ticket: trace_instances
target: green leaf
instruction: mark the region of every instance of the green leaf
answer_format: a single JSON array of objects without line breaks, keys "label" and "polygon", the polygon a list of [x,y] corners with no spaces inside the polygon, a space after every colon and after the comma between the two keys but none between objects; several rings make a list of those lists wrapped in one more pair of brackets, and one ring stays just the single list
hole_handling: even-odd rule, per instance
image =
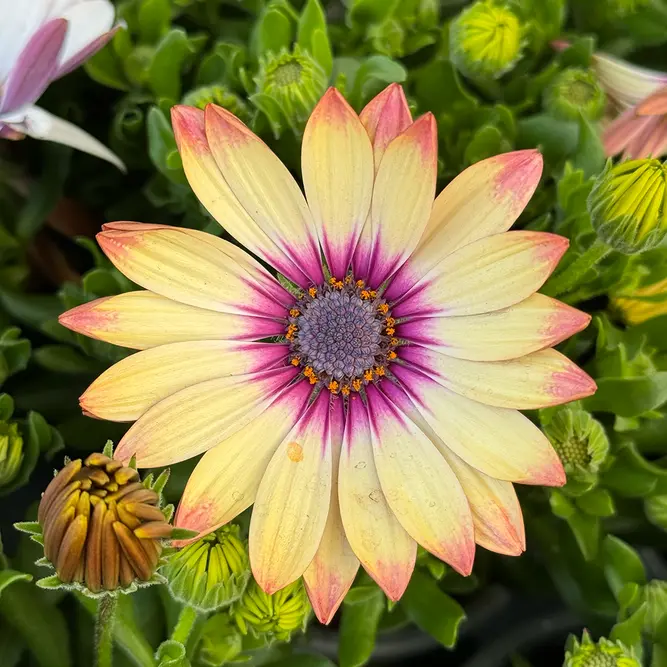
[{"label": "green leaf", "polygon": [[112,41],[112,43],[106,46],[91,57],[84,63],[84,68],[87,73],[93,80],[102,85],[122,91],[126,91],[130,90],[130,86],[127,80],[123,67],[122,62],[116,54],[112,45],[114,41],[118,39],[121,34],[123,35],[122,40],[127,33],[126,29],[121,28]]},{"label": "green leaf", "polygon": [[598,391],[592,396],[584,399],[583,404],[584,408],[590,411],[610,412],[620,416],[630,418],[639,416],[646,412],[655,410],[664,404],[667,400],[667,371],[659,371],[654,374],[642,377],[615,378],[611,377],[597,379]]},{"label": "green leaf", "polygon": [[609,638],[613,641],[619,641],[629,648],[637,650],[641,647],[641,638],[647,609],[644,603],[628,618],[618,623],[612,628]]},{"label": "green leaf", "polygon": [[181,95],[181,73],[188,58],[196,53],[197,48],[184,30],[180,28],[172,28],[162,39],[157,46],[148,71],[148,84],[157,97],[163,97],[175,101],[179,100]]},{"label": "green leaf", "polygon": [[283,49],[289,49],[291,45],[293,37],[293,29],[292,22],[288,16],[277,7],[269,7],[263,14],[256,27],[256,55],[259,57],[269,53],[277,54]]},{"label": "green leaf", "polygon": [[[153,655],[153,650],[138,628],[134,620],[131,597],[126,595],[119,595],[118,608],[114,624],[114,638],[127,657],[138,667],[156,667],[156,662]],[[93,617],[97,614],[97,601],[77,592],[76,597],[81,604]]]},{"label": "green leaf", "polygon": [[179,154],[171,124],[163,113],[156,105],[149,110],[147,117],[148,150],[151,160],[157,169],[173,182],[181,184],[187,183],[180,158],[176,162],[177,168],[173,167],[172,156]]},{"label": "green leaf", "polygon": [[191,664],[186,655],[186,649],[180,642],[172,640],[168,640],[160,643],[156,656],[158,667],[190,667]]},{"label": "green leaf", "polygon": [[10,419],[14,411],[14,399],[9,395],[5,393],[0,394],[0,420],[6,421]]},{"label": "green leaf", "polygon": [[4,589],[8,586],[18,581],[32,581],[32,575],[8,569],[0,571],[0,597]]},{"label": "green leaf", "polygon": [[578,511],[567,519],[568,524],[586,561],[591,561],[596,558],[599,550],[601,532],[600,521],[597,517],[588,515]]},{"label": "green leaf", "polygon": [[138,24],[139,38],[142,43],[153,44],[157,43],[168,31],[171,23],[171,10],[169,0],[142,0],[139,7],[138,14]]},{"label": "green leaf", "polygon": [[615,515],[615,508],[612,495],[606,489],[596,488],[578,497],[576,500],[577,505],[585,512],[594,516],[601,517],[609,517]]},{"label": "green leaf", "polygon": [[273,662],[266,663],[264,667],[336,667],[335,663],[323,656],[311,654],[293,654],[283,659]]},{"label": "green leaf", "polygon": [[25,522],[17,522],[13,524],[15,529],[28,534],[42,534],[42,527],[40,523],[36,521],[27,521]]},{"label": "green leaf", "polygon": [[579,140],[575,151],[571,158],[575,169],[581,169],[586,177],[590,177],[596,175],[601,172],[605,164],[606,157],[603,145],[599,134],[595,124],[593,124],[582,115],[579,120]]},{"label": "green leaf", "polygon": [[646,499],[644,504],[647,517],[653,524],[667,531],[667,495],[657,495]]},{"label": "green leaf", "polygon": [[637,552],[625,542],[614,536],[608,535],[603,541],[602,554],[605,574],[611,589],[617,597],[624,585],[630,582],[640,584],[646,584],[646,576],[644,566]]},{"label": "green leaf", "polygon": [[308,0],[300,16],[297,28],[297,44],[304,50],[310,53],[322,67],[329,77],[333,68],[333,58],[331,46],[328,36],[326,18],[320,0]]},{"label": "green leaf", "polygon": [[55,372],[69,374],[88,374],[100,372],[104,369],[101,365],[68,345],[45,345],[35,350],[34,359],[37,364],[48,370]]},{"label": "green leaf", "polygon": [[579,130],[576,123],[557,119],[547,114],[540,114],[519,119],[517,125],[518,132],[517,143],[517,148],[532,148],[537,147],[543,154],[548,161],[556,162],[564,159],[575,151],[579,138]]},{"label": "green leaf", "polygon": [[613,464],[609,470],[604,473],[602,478],[605,485],[622,495],[629,497],[645,497],[653,493],[659,494],[667,493],[667,470],[648,461],[638,452],[634,442],[624,442],[618,447]]},{"label": "green leaf", "polygon": [[60,610],[51,604],[48,594],[25,582],[18,582],[4,590],[0,598],[0,615],[5,623],[21,636],[39,667],[71,667],[68,632],[64,616]]},{"label": "green leaf", "polygon": [[401,601],[409,618],[420,628],[429,634],[447,648],[452,648],[456,643],[459,626],[466,616],[461,605],[443,592],[434,580],[419,570],[415,571]]},{"label": "green leaf", "polygon": [[355,587],[350,591],[343,602],[340,631],[340,637],[338,653],[340,667],[360,667],[366,664],[372,654],[379,622],[385,607],[385,597],[381,590],[374,585]]},{"label": "green leaf", "polygon": [[194,531],[189,529],[183,528],[173,528],[169,539],[176,540],[183,540],[190,539],[199,535],[199,531]]},{"label": "green leaf", "polygon": [[352,0],[348,15],[348,19],[351,25],[362,26],[372,24],[380,24],[385,22],[394,12],[399,4],[399,0]]},{"label": "green leaf", "polygon": [[407,71],[403,65],[383,55],[375,55],[367,58],[360,66],[356,73],[350,99],[353,106],[360,106],[366,102],[389,84],[394,82],[403,83],[407,78]]}]

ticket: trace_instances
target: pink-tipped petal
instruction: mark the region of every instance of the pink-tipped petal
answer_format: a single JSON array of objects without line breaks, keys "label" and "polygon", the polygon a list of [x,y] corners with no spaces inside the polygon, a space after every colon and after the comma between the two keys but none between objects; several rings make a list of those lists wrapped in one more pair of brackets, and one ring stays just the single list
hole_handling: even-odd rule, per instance
[{"label": "pink-tipped petal", "polygon": [[[67,36],[68,24],[66,20],[61,18],[55,18],[43,24],[31,37],[21,52],[6,80],[1,87],[0,114],[18,110],[37,101],[53,78],[58,66],[58,57]],[[15,9],[9,11],[19,11]]]},{"label": "pink-tipped petal", "polygon": [[258,340],[282,334],[285,330],[285,322],[281,320],[224,313],[183,304],[147,291],[133,291],[110,297],[104,297],[74,308],[60,315],[59,322],[67,328],[90,337],[117,345],[137,349],[147,349],[156,346],[184,341],[211,340]]},{"label": "pink-tipped petal", "polygon": [[396,601],[402,596],[410,580],[415,564],[417,545],[401,525],[389,505],[381,487],[374,460],[369,423],[367,412],[358,394],[352,394],[350,398],[340,462],[339,479],[338,483],[341,515],[346,535],[354,552],[367,572],[378,584],[390,599]]},{"label": "pink-tipped petal", "polygon": [[436,198],[427,226],[414,253],[393,279],[387,291],[387,299],[397,299],[432,269],[446,256],[467,244],[480,239],[507,231],[512,226],[531,198],[539,182],[542,173],[543,161],[539,152],[531,149],[512,152],[495,156],[479,162],[469,167],[456,177]]},{"label": "pink-tipped petal", "polygon": [[344,418],[342,401],[334,401],[330,415],[330,424],[332,447],[332,482],[329,512],[323,535],[315,556],[303,575],[306,589],[314,611],[319,621],[326,625],[331,621],[353,582],[359,568],[359,562],[352,549],[345,534],[340,512],[338,488],[339,464],[344,426]]},{"label": "pink-tipped petal", "polygon": [[551,233],[527,231],[512,231],[486,237],[464,246],[438,263],[425,277],[412,288],[392,310],[394,317],[401,318],[420,315],[445,316],[474,315],[507,308],[529,297],[539,289],[553,271],[569,245],[568,239]]},{"label": "pink-tipped petal", "polygon": [[453,471],[428,437],[407,417],[396,408],[379,390],[369,384],[367,391],[374,459],[384,495],[399,521],[410,535],[423,547],[464,575],[471,574],[475,549],[473,520],[465,494]]},{"label": "pink-tipped petal", "polygon": [[314,284],[320,284],[323,279],[320,253],[312,217],[302,193],[291,174],[278,158],[263,142],[235,117],[223,108],[208,104],[205,114],[205,131],[211,153],[222,175],[233,193],[258,226],[275,244],[283,254],[292,260]]},{"label": "pink-tipped petal", "polygon": [[287,346],[268,343],[243,343],[223,341],[190,341],[159,346],[129,356],[114,365],[97,378],[80,398],[80,405],[87,414],[112,421],[135,421],[154,405],[165,398],[185,388],[214,378],[253,373],[283,365],[289,351]]},{"label": "pink-tipped petal", "polygon": [[262,478],[275,451],[293,427],[305,409],[311,390],[306,383],[298,383],[289,387],[273,402],[251,422],[215,447],[205,453],[190,476],[180,501],[174,522],[175,526],[206,534],[229,522],[253,503]]},{"label": "pink-tipped petal", "polygon": [[496,361],[516,358],[544,348],[553,346],[585,328],[589,323],[592,316],[549,297],[536,293],[519,303],[504,309],[476,315],[452,317],[430,317],[411,320],[397,326],[396,335],[402,339],[454,357],[476,361]]},{"label": "pink-tipped petal", "polygon": [[542,432],[527,418],[517,410],[493,407],[470,399],[449,390],[424,374],[404,366],[395,365],[392,369],[402,385],[403,389],[388,384],[385,390],[394,402],[398,404],[413,417],[413,421],[420,421],[405,407],[401,392],[407,392],[418,412],[448,448],[471,466],[493,478],[527,484],[554,486],[562,486],[566,480],[561,461]]},{"label": "pink-tipped petal", "polygon": [[372,287],[378,287],[408,258],[417,245],[427,223],[433,204],[437,167],[437,127],[433,114],[427,113],[412,124],[387,146],[376,176],[370,215],[372,244],[368,281]]},{"label": "pink-tipped petal", "polygon": [[518,358],[501,361],[473,361],[457,358],[418,346],[411,346],[401,350],[401,359],[419,369],[452,391],[476,401],[497,407],[521,409],[536,409],[555,405],[586,397],[595,392],[596,388],[595,382],[588,375],[565,356],[551,348],[540,350]]},{"label": "pink-tipped petal", "polygon": [[249,552],[252,571],[257,582],[264,591],[271,594],[298,579],[314,558],[322,538],[329,513],[332,481],[332,452],[329,423],[329,392],[323,392],[275,451],[260,484],[252,514],[249,536]]},{"label": "pink-tipped petal", "polygon": [[182,105],[176,105],[171,110],[173,128],[187,179],[195,194],[214,219],[244,246],[273,266],[292,281],[304,287],[309,284],[309,279],[295,263],[278,247],[275,229],[262,227],[243,207],[220,172],[213,156],[206,136],[204,112],[199,109]]},{"label": "pink-tipped petal", "polygon": [[184,304],[223,312],[284,318],[293,299],[263,267],[237,246],[212,235],[196,230],[125,222],[126,229],[107,229],[97,235],[98,242],[107,256],[122,273],[141,286],[156,293]]},{"label": "pink-tipped petal", "polygon": [[637,105],[636,113],[639,115],[662,115],[667,114],[667,87],[664,87],[651,95]]},{"label": "pink-tipped petal", "polygon": [[123,461],[129,461],[134,454],[140,468],[170,465],[187,459],[207,451],[224,441],[249,423],[265,410],[295,377],[297,372],[293,367],[245,375],[219,378],[202,382],[170,395],[150,408],[128,431],[116,448],[115,457]]},{"label": "pink-tipped petal", "polygon": [[312,112],[305,129],[302,147],[302,169],[305,192],[329,269],[332,275],[340,279],[346,276],[358,239],[369,212],[374,179],[373,154],[368,135],[355,112],[335,88],[330,88],[325,94]]}]

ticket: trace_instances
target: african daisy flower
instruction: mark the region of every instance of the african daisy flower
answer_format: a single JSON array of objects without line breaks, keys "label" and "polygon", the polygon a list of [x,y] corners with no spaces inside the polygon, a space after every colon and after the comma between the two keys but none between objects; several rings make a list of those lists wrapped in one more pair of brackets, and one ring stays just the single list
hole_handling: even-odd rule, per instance
[{"label": "african daisy flower", "polygon": [[362,565],[393,601],[401,597],[412,573],[418,543],[465,575],[471,571],[476,543],[503,554],[519,554],[525,548],[521,510],[511,483],[561,485],[566,481],[561,463],[543,433],[518,411],[557,404],[591,394],[596,386],[584,372],[550,347],[587,325],[588,315],[537,293],[567,247],[566,239],[545,232],[507,231],[528,202],[541,176],[541,156],[534,150],[503,154],[476,164],[457,177],[434,202],[437,153],[436,124],[430,112],[413,122],[401,87],[392,84],[357,115],[335,89],[329,89],[312,112],[303,137],[302,166],[305,194],[271,150],[234,116],[218,106],[173,108],[173,122],[187,178],[204,207],[241,243],[294,284],[294,295],[253,258],[225,240],[195,230],[126,222],[107,224],[97,239],[112,263],[144,290],[101,299],[66,312],[60,321],[71,329],[116,344],[143,350],[117,363],[93,383],[80,399],[84,411],[99,418],[134,422],[114,454],[123,461],[136,454],[139,467],[165,466],[204,453],[187,484],[176,517],[176,525],[208,534],[254,504],[249,537],[250,566],[260,587],[270,594],[303,576],[318,619],[328,623]]},{"label": "african daisy flower", "polygon": [[108,0],[30,0],[16,3],[16,0],[0,0],[0,105],[0,138],[17,140],[27,136],[61,143],[109,161],[118,167],[123,168],[122,162],[107,148],[96,139],[74,125],[49,113],[35,104],[51,82],[74,70],[107,43],[114,34],[114,5]]}]

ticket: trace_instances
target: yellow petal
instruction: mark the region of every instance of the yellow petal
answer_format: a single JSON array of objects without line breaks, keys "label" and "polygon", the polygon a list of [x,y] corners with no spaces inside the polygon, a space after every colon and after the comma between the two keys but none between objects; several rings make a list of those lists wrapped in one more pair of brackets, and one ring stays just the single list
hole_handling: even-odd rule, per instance
[{"label": "yellow petal", "polygon": [[382,393],[370,385],[367,389],[374,457],[383,492],[396,516],[408,533],[422,546],[462,574],[469,575],[472,569],[475,548],[472,516],[463,490],[451,468],[426,435],[410,420],[396,409]]},{"label": "yellow petal", "polygon": [[169,465],[184,460],[206,451],[219,444],[249,423],[266,407],[296,374],[296,369],[289,368],[247,375],[217,378],[184,389],[162,400],[147,411],[129,430],[117,446],[115,457],[126,462],[135,454],[140,468]]},{"label": "yellow petal", "polygon": [[377,287],[391,275],[409,256],[417,245],[427,222],[433,204],[437,166],[437,130],[434,117],[429,113],[421,117],[388,145],[381,162],[375,182],[371,207],[372,258],[368,279],[371,286]]},{"label": "yellow petal", "polygon": [[397,520],[384,495],[374,462],[369,424],[366,409],[357,396],[351,396],[340,461],[339,488],[340,510],[345,532],[354,552],[367,572],[378,584],[391,600],[399,600],[408,584],[415,565],[417,545]]},{"label": "yellow petal", "polygon": [[332,481],[332,452],[328,421],[329,397],[326,391],[316,401],[278,447],[269,464],[260,484],[252,514],[249,536],[249,552],[252,572],[259,585],[266,593],[271,594],[298,579],[304,572],[314,557],[322,537],[329,512]]},{"label": "yellow petal", "polygon": [[415,319],[397,326],[397,336],[453,357],[478,361],[496,361],[516,358],[544,348],[554,346],[587,326],[591,319],[590,315],[536,292],[523,301],[504,309],[476,315],[452,317],[431,317]]},{"label": "yellow petal", "polygon": [[543,162],[539,152],[531,149],[502,154],[481,161],[469,167],[457,176],[436,198],[427,226],[414,253],[394,278],[387,292],[388,298],[395,299],[412,286],[446,256],[467,244],[485,237],[507,231],[517,219],[532,196],[540,180]]},{"label": "yellow petal", "polygon": [[549,233],[526,231],[514,231],[495,235],[470,243],[442,260],[418,283],[407,294],[393,310],[394,317],[422,314],[434,316],[439,315],[457,316],[484,313],[508,307],[526,299],[540,288],[554,269],[570,242],[566,238]]},{"label": "yellow petal", "polygon": [[367,133],[356,114],[335,88],[330,88],[318,103],[309,119],[305,129],[302,148],[302,169],[305,192],[327,263],[332,275],[340,279],[345,277],[358,239],[369,211],[374,178],[373,153]]},{"label": "yellow petal", "polygon": [[230,521],[254,502],[261,480],[274,453],[302,414],[312,389],[305,383],[298,383],[286,389],[282,394],[251,422],[215,447],[205,453],[190,476],[182,496],[174,521],[174,525],[207,534]]},{"label": "yellow petal", "polygon": [[[395,365],[394,372],[413,401],[413,406],[433,430],[451,450],[471,466],[491,477],[520,483],[559,486],[565,483],[565,474],[559,458],[542,432],[527,418],[518,411],[490,406],[469,399],[445,388],[419,372]],[[400,388],[388,385],[385,390],[389,397],[415,420],[420,421],[405,403],[405,396]]]},{"label": "yellow petal", "polygon": [[282,363],[289,351],[287,346],[261,343],[242,343],[223,341],[198,341],[168,344],[137,353],[118,362],[97,378],[81,397],[80,404],[84,411],[99,418],[114,421],[135,421],[154,405],[165,398],[187,387],[215,378],[252,373],[273,368]]},{"label": "yellow petal", "polygon": [[481,362],[459,359],[417,346],[405,347],[401,355],[402,359],[421,369],[443,385],[459,394],[480,402],[499,407],[522,409],[536,409],[560,404],[586,397],[596,392],[596,384],[588,375],[565,356],[550,348],[542,350],[512,360],[489,362]]},{"label": "yellow petal", "polygon": [[313,283],[321,283],[323,279],[319,248],[312,218],[304,197],[293,177],[272,151],[254,134],[231,114],[220,107],[209,105],[205,113],[205,126],[208,143],[219,169],[234,194],[256,223],[275,244],[281,252],[292,260]]},{"label": "yellow petal", "polygon": [[135,291],[95,300],[72,309],[59,316],[60,323],[67,328],[90,337],[117,345],[137,349],[145,349],[176,342],[198,340],[257,340],[283,334],[286,322],[267,318],[224,313],[186,305],[147,291]]},{"label": "yellow petal", "polygon": [[229,313],[252,314],[278,318],[286,316],[286,310],[294,300],[274,278],[244,251],[230,243],[210,234],[190,229],[134,223],[114,223],[106,226],[97,236],[98,241],[107,256],[122,273],[141,286],[156,293],[188,305]]},{"label": "yellow petal", "polygon": [[245,247],[266,261],[296,283],[305,286],[309,280],[287,254],[280,250],[275,241],[275,233],[270,229],[264,229],[243,207],[234,194],[217,166],[206,137],[204,111],[192,107],[177,105],[172,108],[172,122],[185,173],[191,187],[198,198],[214,219]]},{"label": "yellow petal", "polygon": [[332,481],[330,507],[323,535],[314,558],[304,573],[304,581],[314,612],[321,623],[328,624],[338,609],[355,578],[359,567],[359,561],[354,554],[345,534],[339,506],[338,487],[338,473],[343,431],[344,416],[342,402],[337,400],[332,406],[331,420],[332,458]]}]

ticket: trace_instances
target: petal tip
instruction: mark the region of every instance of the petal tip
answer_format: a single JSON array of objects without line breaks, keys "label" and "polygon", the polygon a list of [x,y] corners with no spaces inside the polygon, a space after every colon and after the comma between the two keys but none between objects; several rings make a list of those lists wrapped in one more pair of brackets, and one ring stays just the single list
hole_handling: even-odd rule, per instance
[{"label": "petal tip", "polygon": [[518,215],[524,208],[537,187],[543,171],[543,157],[537,149],[526,149],[502,154],[493,158],[489,158],[489,161],[495,161],[500,167],[494,179],[494,192],[496,199],[500,202],[504,202],[509,199],[514,205],[512,210]]},{"label": "petal tip", "polygon": [[553,405],[569,402],[590,396],[596,392],[597,388],[596,382],[585,372],[574,364],[570,364],[572,365],[564,370],[555,372],[552,377],[552,382],[548,391],[554,399]]},{"label": "petal tip", "polygon": [[587,328],[591,321],[592,317],[590,314],[579,310],[561,302],[557,302],[558,306],[547,322],[544,333],[550,342],[550,346],[554,345]]}]

